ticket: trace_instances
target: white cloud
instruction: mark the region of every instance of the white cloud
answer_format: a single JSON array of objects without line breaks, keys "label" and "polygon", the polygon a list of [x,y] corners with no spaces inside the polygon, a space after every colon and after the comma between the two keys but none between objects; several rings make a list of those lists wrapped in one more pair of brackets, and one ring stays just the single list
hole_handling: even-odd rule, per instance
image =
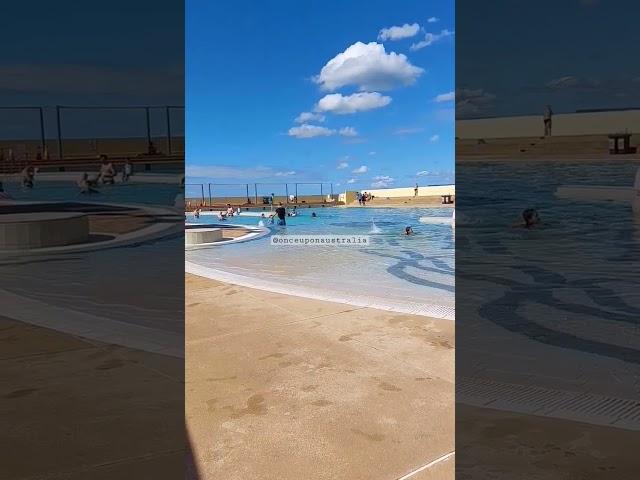
[{"label": "white cloud", "polygon": [[377,176],[373,178],[374,182],[371,185],[372,187],[377,188],[384,188],[390,186],[394,183],[395,179],[389,176]]},{"label": "white cloud", "polygon": [[430,171],[422,170],[424,171],[418,171],[416,174],[416,176],[420,177],[424,176],[428,176],[432,174]]},{"label": "white cloud", "polygon": [[370,151],[368,154],[371,156],[376,155],[377,152],[373,151]]},{"label": "white cloud", "polygon": [[289,128],[288,135],[298,138],[310,138],[322,136],[330,136],[335,134],[337,132],[335,130],[324,127],[306,124],[302,124],[301,126]]},{"label": "white cloud", "polygon": [[365,111],[383,107],[389,104],[393,100],[388,96],[384,96],[377,92],[361,92],[346,96],[339,93],[329,94],[320,99],[316,107],[318,111],[335,113],[336,114],[349,114],[361,111]]},{"label": "white cloud", "polygon": [[338,130],[315,125],[303,124],[302,125],[290,128],[287,135],[298,138],[305,138],[324,137],[336,135],[347,137],[356,137],[358,134],[356,130],[352,127],[344,127]]},{"label": "white cloud", "polygon": [[492,110],[496,95],[489,92],[486,92],[481,88],[476,89],[463,88],[456,90],[456,107],[455,111],[456,115],[467,117],[486,113]]},{"label": "white cloud", "polygon": [[391,40],[398,40],[415,36],[418,32],[420,28],[419,24],[415,23],[410,25],[405,23],[404,25],[400,26],[393,26],[389,28],[384,28],[379,31],[378,39],[382,41]]},{"label": "white cloud", "polygon": [[431,142],[437,142],[440,138],[441,137],[437,134],[435,134],[431,136],[430,139]]},{"label": "white cloud", "polygon": [[409,128],[401,128],[397,129],[393,132],[395,136],[396,135],[407,135],[419,133],[425,130],[421,127],[411,127]]},{"label": "white cloud", "polygon": [[352,184],[356,182],[356,180],[352,178],[353,179],[349,179],[346,183],[348,184]]},{"label": "white cloud", "polygon": [[451,91],[452,92],[443,93],[436,96],[434,100],[438,103],[453,101],[455,100],[455,92]]},{"label": "white cloud", "polygon": [[386,53],[384,46],[375,42],[367,43],[357,42],[330,60],[313,79],[324,91],[334,91],[344,86],[353,85],[364,91],[380,90],[385,91],[400,85],[409,85],[415,83],[416,79],[423,73],[424,69],[412,65],[404,54],[398,54],[394,52]]},{"label": "white cloud", "polygon": [[344,169],[348,168],[349,164],[345,161],[343,161],[338,164],[337,169]]},{"label": "white cloud", "polygon": [[436,42],[444,38],[454,35],[455,32],[447,30],[448,29],[443,29],[439,34],[427,33],[426,32],[424,40],[417,43],[411,44],[410,50],[413,51],[421,49],[431,45]]},{"label": "white cloud", "polygon": [[296,174],[296,172],[294,171],[280,171],[275,173],[275,176],[292,176]]},{"label": "white cloud", "polygon": [[300,124],[306,123],[310,121],[313,121],[324,122],[325,118],[325,116],[321,114],[310,112],[303,112],[294,119],[295,123],[302,123]]},{"label": "white cloud", "polygon": [[439,18],[435,17],[430,17],[427,21],[427,23],[435,23],[439,21]]},{"label": "white cloud", "polygon": [[354,127],[342,127],[338,132],[339,135],[347,137],[354,137],[358,136],[358,134]]},{"label": "white cloud", "polygon": [[363,165],[353,170],[352,173],[357,174],[362,174],[368,172],[368,167],[365,165]]},{"label": "white cloud", "polygon": [[565,76],[549,81],[546,85],[546,87],[552,90],[573,89],[592,89],[600,86],[600,82],[598,80],[587,78],[583,78],[572,76]]}]

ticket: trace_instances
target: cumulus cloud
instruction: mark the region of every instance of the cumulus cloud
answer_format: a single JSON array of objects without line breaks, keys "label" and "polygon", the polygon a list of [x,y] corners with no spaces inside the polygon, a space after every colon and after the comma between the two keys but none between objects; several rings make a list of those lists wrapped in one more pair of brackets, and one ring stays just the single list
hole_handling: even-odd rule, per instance
[{"label": "cumulus cloud", "polygon": [[382,41],[391,40],[398,40],[415,36],[418,32],[420,28],[419,24],[415,23],[411,24],[405,24],[401,26],[393,26],[388,28],[384,28],[379,31],[378,39]]},{"label": "cumulus cloud", "polygon": [[312,138],[322,136],[330,136],[336,134],[335,130],[324,127],[313,125],[306,124],[302,124],[301,126],[289,128],[288,135],[298,138]]},{"label": "cumulus cloud", "polygon": [[389,90],[397,86],[413,84],[424,71],[424,69],[412,65],[404,54],[398,54],[394,52],[387,53],[384,46],[375,42],[367,43],[357,42],[330,60],[313,79],[324,91],[333,91],[346,86],[356,86],[362,91]]},{"label": "cumulus cloud", "polygon": [[454,35],[455,32],[446,29],[442,29],[440,33],[426,33],[424,40],[417,43],[412,44],[410,48],[411,51],[415,51],[426,47],[431,45],[436,42],[444,38]]},{"label": "cumulus cloud", "polygon": [[357,174],[363,174],[368,172],[368,167],[365,165],[363,165],[353,170],[352,173]]},{"label": "cumulus cloud", "polygon": [[377,176],[373,178],[374,182],[370,185],[375,188],[384,188],[390,186],[394,183],[395,179],[389,176]]},{"label": "cumulus cloud", "polygon": [[285,176],[292,176],[296,174],[296,172],[294,171],[280,171],[275,173],[275,176],[280,176],[278,177]]},{"label": "cumulus cloud", "polygon": [[455,99],[455,92],[451,91],[452,92],[443,93],[436,96],[434,100],[435,102],[440,103],[452,101],[456,100]]},{"label": "cumulus cloud", "polygon": [[485,113],[490,110],[493,106],[496,96],[493,94],[485,91],[481,88],[476,89],[464,88],[456,90],[456,115],[461,116],[471,116]]},{"label": "cumulus cloud", "polygon": [[294,121],[301,124],[306,123],[312,121],[324,122],[325,116],[321,114],[312,112],[303,112],[296,117]]},{"label": "cumulus cloud", "polygon": [[349,164],[345,161],[342,161],[337,165],[337,169],[344,169],[348,168]]},{"label": "cumulus cloud", "polygon": [[357,131],[352,127],[344,127],[338,130],[315,125],[303,124],[302,125],[290,128],[287,135],[297,138],[305,138],[324,137],[338,135],[348,137],[354,137],[358,135]]},{"label": "cumulus cloud", "polygon": [[440,138],[441,137],[437,134],[435,134],[431,136],[430,139],[431,142],[437,142]]},{"label": "cumulus cloud", "polygon": [[388,96],[384,96],[377,92],[361,92],[346,96],[339,93],[329,94],[320,99],[316,107],[317,111],[328,112],[338,114],[349,114],[361,111],[365,111],[383,107],[389,104],[393,100]]},{"label": "cumulus cloud", "polygon": [[339,135],[347,137],[354,137],[358,136],[358,134],[354,127],[342,127],[338,132]]},{"label": "cumulus cloud", "polygon": [[346,182],[348,184],[352,184],[356,182],[356,180],[352,178],[350,179]]},{"label": "cumulus cloud", "polygon": [[439,21],[439,18],[435,17],[430,17],[427,21],[427,23],[435,23]]}]

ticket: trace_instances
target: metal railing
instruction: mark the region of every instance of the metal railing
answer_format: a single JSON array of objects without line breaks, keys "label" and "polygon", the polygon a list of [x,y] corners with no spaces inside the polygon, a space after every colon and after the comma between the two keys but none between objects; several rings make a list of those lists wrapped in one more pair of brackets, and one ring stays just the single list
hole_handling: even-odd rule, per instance
[{"label": "metal railing", "polygon": [[[188,190],[197,191],[197,197],[201,200],[201,204],[207,206],[213,206],[215,199],[227,200],[232,199],[242,199],[246,198],[246,202],[232,202],[247,205],[265,205],[273,203],[276,198],[283,198],[285,204],[298,204],[300,187],[316,186],[319,193],[304,193],[302,197],[319,197],[322,204],[326,202],[325,192],[329,194],[331,199],[334,199],[333,183],[329,182],[285,182],[281,183],[271,182],[258,182],[254,183],[185,183],[185,198],[197,198],[190,196]],[[241,192],[245,195],[234,195],[230,194],[216,195],[221,190],[229,191],[232,186],[237,194]],[[264,190],[264,187],[273,187],[265,194],[259,193],[260,189]],[[284,193],[276,194],[273,190],[277,190]],[[263,202],[258,201],[262,196]]]}]

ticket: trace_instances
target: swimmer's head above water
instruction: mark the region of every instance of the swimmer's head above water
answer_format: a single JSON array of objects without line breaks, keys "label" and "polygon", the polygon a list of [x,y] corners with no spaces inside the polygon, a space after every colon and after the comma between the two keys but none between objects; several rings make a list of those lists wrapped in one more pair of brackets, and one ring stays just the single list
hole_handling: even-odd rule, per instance
[{"label": "swimmer's head above water", "polygon": [[530,208],[523,211],[522,214],[523,219],[527,228],[534,226],[540,222],[540,218],[538,213],[534,208]]},{"label": "swimmer's head above water", "polygon": [[406,226],[405,229],[405,235],[412,235],[414,233],[411,226]]}]

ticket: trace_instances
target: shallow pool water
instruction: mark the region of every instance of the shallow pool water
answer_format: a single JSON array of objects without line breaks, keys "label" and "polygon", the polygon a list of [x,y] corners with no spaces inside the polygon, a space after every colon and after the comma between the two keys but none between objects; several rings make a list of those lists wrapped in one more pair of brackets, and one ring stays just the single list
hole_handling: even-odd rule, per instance
[{"label": "shallow pool water", "polygon": [[[301,289],[313,289],[327,296],[349,295],[409,305],[419,304],[445,307],[448,317],[453,317],[455,305],[454,256],[454,231],[449,225],[425,225],[417,220],[422,216],[434,216],[451,217],[451,208],[328,208],[299,208],[297,217],[288,217],[286,227],[270,225],[271,235],[253,241],[185,252],[189,262],[227,272],[291,287],[292,294]],[[370,235],[371,244],[366,247],[324,246],[272,246],[269,239],[272,234],[285,235]],[[231,218],[223,223],[236,223],[255,226],[264,219],[240,216]],[[219,223],[215,216],[201,215],[197,223]],[[406,226],[412,226],[415,235],[406,237],[403,233]],[[190,213],[188,222],[196,221]]]},{"label": "shallow pool water", "polygon": [[[456,172],[458,188],[474,195],[461,195],[458,201],[456,280],[461,295],[457,299],[457,312],[469,331],[486,332],[488,327],[476,328],[472,321],[488,322],[507,331],[545,345],[640,364],[640,351],[636,348],[640,338],[640,216],[633,213],[629,203],[575,200],[557,198],[554,193],[560,185],[591,185],[632,186],[638,163],[617,161],[598,164],[588,163],[468,164]],[[521,212],[526,208],[537,208],[542,221],[540,226],[529,230],[515,226],[522,223]]]},{"label": "shallow pool water", "polygon": [[57,181],[37,181],[32,189],[25,188],[16,182],[3,182],[4,189],[13,199],[23,201],[84,201],[114,203],[130,203],[164,205],[174,205],[175,197],[180,191],[179,185],[155,183],[129,183],[125,184],[119,183],[114,185],[97,187],[98,193],[87,195],[80,194],[77,185],[72,181],[65,182]]}]

